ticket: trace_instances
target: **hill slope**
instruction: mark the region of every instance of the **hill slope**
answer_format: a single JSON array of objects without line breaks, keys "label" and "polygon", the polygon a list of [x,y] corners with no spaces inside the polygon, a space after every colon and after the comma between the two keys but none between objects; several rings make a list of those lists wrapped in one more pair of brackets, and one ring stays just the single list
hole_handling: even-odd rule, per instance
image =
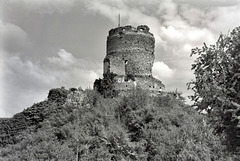
[{"label": "hill slope", "polygon": [[[142,161],[158,160],[225,160],[223,152],[218,138],[212,134],[211,128],[205,125],[203,120],[204,118],[191,108],[187,106],[181,101],[169,96],[150,97],[148,93],[140,89],[133,89],[127,97],[104,98],[94,91],[90,90],[83,91],[81,90],[75,90],[67,91],[67,98],[61,98],[64,103],[59,103],[55,100],[47,99],[53,103],[50,108],[45,108],[39,111],[43,116],[40,122],[22,130],[19,134],[14,137],[14,144],[9,144],[1,149],[0,159],[7,160],[96,160],[96,159],[105,161],[108,160],[144,160]],[[46,109],[52,111],[46,115]]]},{"label": "hill slope", "polygon": [[58,110],[61,110],[61,106],[65,103],[68,93],[68,91],[64,89],[56,88],[58,89],[53,89],[49,91],[48,99],[39,103],[37,103],[23,111],[17,114],[16,114],[11,118],[0,118],[0,147],[4,147],[8,144],[12,144],[16,143],[16,136],[27,128],[27,127],[34,126],[38,127],[39,123],[50,116]]}]

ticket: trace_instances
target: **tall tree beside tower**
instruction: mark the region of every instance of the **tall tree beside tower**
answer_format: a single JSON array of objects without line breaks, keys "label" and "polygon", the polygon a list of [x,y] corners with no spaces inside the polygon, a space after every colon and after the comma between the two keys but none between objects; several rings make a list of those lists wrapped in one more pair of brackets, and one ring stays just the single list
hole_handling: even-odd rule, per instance
[{"label": "tall tree beside tower", "polygon": [[227,145],[229,150],[235,152],[239,150],[240,146],[240,78],[240,27],[236,27],[230,34],[226,35],[221,34],[218,39],[215,45],[206,46],[205,42],[203,48],[196,48],[192,49],[191,55],[197,55],[198,57],[192,65],[192,69],[195,75],[195,80],[187,84],[194,91],[194,95],[190,97],[195,103],[199,110],[206,110],[212,122],[216,129],[216,133],[220,134],[224,134],[224,144]]}]

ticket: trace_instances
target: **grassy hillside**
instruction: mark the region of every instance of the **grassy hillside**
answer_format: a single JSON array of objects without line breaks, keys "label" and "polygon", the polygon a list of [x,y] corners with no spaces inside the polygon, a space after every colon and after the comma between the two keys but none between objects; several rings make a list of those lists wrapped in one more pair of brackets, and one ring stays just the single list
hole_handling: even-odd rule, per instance
[{"label": "grassy hillside", "polygon": [[[185,104],[182,101],[170,96],[165,96],[151,97],[147,92],[140,89],[135,89],[130,92],[129,96],[125,97],[104,98],[96,92],[91,90],[82,90],[72,89],[67,92],[67,97],[61,97],[61,89],[59,89],[60,95],[54,95],[54,99],[50,98],[46,101],[55,102],[50,108],[45,108],[41,111],[50,111],[41,121],[26,128],[21,131],[15,136],[15,140],[13,144],[8,144],[3,148],[1,148],[0,157],[1,160],[91,160],[103,160],[101,161],[114,160],[118,161],[125,160],[141,160],[143,161],[162,160],[229,160],[231,157],[226,155],[218,137],[213,135],[213,130],[207,123],[207,119]],[[62,88],[64,96],[66,91]]]}]

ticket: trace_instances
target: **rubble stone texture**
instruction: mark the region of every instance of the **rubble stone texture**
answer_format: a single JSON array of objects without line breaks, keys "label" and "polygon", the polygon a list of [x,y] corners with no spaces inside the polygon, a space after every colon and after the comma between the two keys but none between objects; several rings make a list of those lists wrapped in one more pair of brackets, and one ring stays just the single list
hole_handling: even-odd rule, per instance
[{"label": "rubble stone texture", "polygon": [[[115,78],[117,83],[114,85],[116,90],[124,91],[137,85],[144,89],[148,89],[154,92],[160,92],[165,88],[162,82],[152,76],[152,69],[155,57],[154,54],[155,40],[153,34],[149,32],[149,27],[145,25],[142,25],[135,28],[131,26],[125,26],[116,28],[110,30],[107,39],[107,53],[105,58],[103,62],[104,70],[104,74],[113,73],[118,75]],[[129,76],[134,77],[134,80],[125,78]]]}]

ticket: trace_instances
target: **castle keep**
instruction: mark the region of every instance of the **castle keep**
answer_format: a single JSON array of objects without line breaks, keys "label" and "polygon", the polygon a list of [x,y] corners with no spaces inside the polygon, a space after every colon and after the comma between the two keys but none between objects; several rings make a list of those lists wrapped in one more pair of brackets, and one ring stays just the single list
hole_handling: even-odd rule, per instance
[{"label": "castle keep", "polygon": [[[104,66],[103,75],[105,76],[111,73],[115,74],[114,79],[113,89],[119,91],[125,91],[136,86],[139,86],[144,89],[147,89],[154,93],[160,93],[165,88],[161,81],[157,79],[152,76],[152,69],[155,57],[154,54],[155,40],[153,34],[149,32],[149,27],[145,25],[141,25],[136,28],[131,26],[125,26],[116,28],[110,30],[107,39],[107,53],[105,58],[103,62]],[[99,88],[97,84],[101,84],[100,80],[96,80],[94,84],[94,88]]]}]

